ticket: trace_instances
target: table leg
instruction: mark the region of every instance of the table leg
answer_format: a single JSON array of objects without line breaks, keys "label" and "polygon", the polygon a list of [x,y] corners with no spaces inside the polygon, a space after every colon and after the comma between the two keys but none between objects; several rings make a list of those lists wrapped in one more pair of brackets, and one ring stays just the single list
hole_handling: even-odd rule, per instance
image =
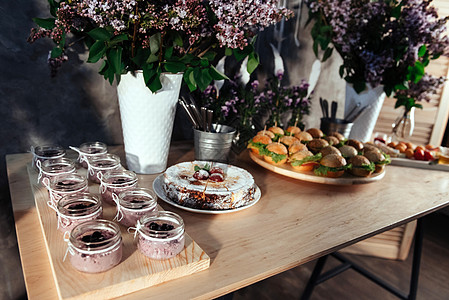
[{"label": "table leg", "polygon": [[322,270],[328,257],[328,255],[327,255],[318,259],[311,276],[303,293],[301,297],[301,300],[308,300],[310,297],[316,284]]}]

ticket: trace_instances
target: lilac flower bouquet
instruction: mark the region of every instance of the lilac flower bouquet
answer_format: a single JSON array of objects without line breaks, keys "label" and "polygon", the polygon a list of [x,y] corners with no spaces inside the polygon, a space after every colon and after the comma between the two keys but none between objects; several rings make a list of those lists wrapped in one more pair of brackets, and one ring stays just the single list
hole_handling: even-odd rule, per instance
[{"label": "lilac flower bouquet", "polygon": [[103,59],[99,72],[112,84],[115,78],[119,82],[121,74],[142,69],[146,85],[154,92],[161,88],[160,75],[163,72],[175,73],[184,72],[183,79],[191,91],[198,88],[204,90],[212,80],[223,79],[227,77],[215,69],[212,64],[218,54],[234,55],[238,61],[248,56],[248,72],[252,72],[257,66],[259,62],[253,46],[256,32],[279,21],[284,17],[290,17],[292,12],[284,8],[278,8],[277,0],[164,0],[48,0],[52,17],[43,19],[39,18],[33,19],[38,26],[32,29],[29,42],[47,36],[55,42],[55,47],[51,50],[48,60],[54,76],[57,70],[68,57],[65,52],[77,41],[83,41],[89,52],[88,62],[94,63]]},{"label": "lilac flower bouquet", "polygon": [[447,18],[439,19],[436,9],[430,5],[433,0],[380,0],[376,1],[368,0],[306,0],[309,8],[309,20],[316,21],[310,31],[314,40],[313,49],[318,57],[320,47],[323,52],[323,61],[330,57],[335,48],[344,61],[340,68],[340,75],[359,92],[363,91],[368,83],[372,88],[381,85],[388,96],[394,94],[397,100],[396,107],[404,106],[407,111],[414,107],[423,107],[415,101],[428,99],[430,93],[434,93],[443,82],[445,78],[436,78],[426,73],[425,69],[431,60],[449,53],[449,40],[445,33]]}]

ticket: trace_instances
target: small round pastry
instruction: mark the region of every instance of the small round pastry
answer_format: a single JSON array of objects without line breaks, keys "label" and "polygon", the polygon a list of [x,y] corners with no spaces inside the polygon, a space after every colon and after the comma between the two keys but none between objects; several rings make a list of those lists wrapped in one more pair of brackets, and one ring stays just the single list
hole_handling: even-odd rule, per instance
[{"label": "small round pastry", "polygon": [[275,134],[272,132],[268,130],[264,130],[260,131],[256,134],[259,135],[266,135],[270,137],[272,139],[276,138],[275,137]]},{"label": "small round pastry", "polygon": [[349,172],[355,176],[366,177],[370,176],[374,171],[375,167],[374,163],[370,162],[371,161],[364,156],[358,155],[349,159],[349,161],[348,161],[352,166]]},{"label": "small round pastry", "polygon": [[302,142],[306,143],[312,140],[313,138],[311,134],[305,131],[303,131],[294,135],[296,138]]},{"label": "small round pastry", "polygon": [[320,164],[314,171],[316,175],[328,177],[335,178],[339,177],[343,175],[346,167],[346,161],[342,156],[335,154],[332,154],[325,156],[320,160]]},{"label": "small round pastry", "polygon": [[349,139],[346,144],[350,146],[353,146],[358,152],[362,152],[364,148],[364,144],[361,142],[357,140],[353,139]]},{"label": "small round pastry", "polygon": [[323,157],[330,154],[336,154],[341,156],[341,153],[338,148],[329,145],[323,148],[318,152],[321,153]]},{"label": "small round pastry", "polygon": [[313,139],[307,143],[307,146],[309,150],[315,154],[319,152],[322,148],[329,146],[329,144],[326,140],[317,138],[319,139]]},{"label": "small round pastry", "polygon": [[260,155],[260,150],[265,148],[268,144],[272,143],[272,141],[270,137],[266,135],[256,135],[253,139],[249,141],[247,148],[251,149],[252,152],[257,155]]},{"label": "small round pastry", "polygon": [[289,155],[293,154],[299,151],[306,150],[308,150],[306,145],[302,143],[299,140],[290,145],[288,149]]},{"label": "small round pastry", "polygon": [[292,136],[284,136],[280,138],[279,141],[288,147],[294,143],[299,141],[298,139]]},{"label": "small round pastry", "polygon": [[273,134],[284,135],[284,130],[282,128],[275,126],[271,127],[267,130],[272,132],[275,133]]},{"label": "small round pastry", "polygon": [[383,171],[385,167],[385,165],[390,163],[390,160],[385,157],[381,152],[371,151],[367,151],[364,155],[369,161],[374,163],[375,167],[374,173],[379,173]]},{"label": "small round pastry", "polygon": [[289,134],[289,135],[293,136],[298,133],[302,131],[301,130],[299,127],[295,126],[290,126],[285,130],[287,135],[288,132]]},{"label": "small round pastry", "polygon": [[322,138],[328,141],[329,145],[334,146],[339,144],[340,142],[340,141],[337,137],[333,136],[326,136]]},{"label": "small round pastry", "polygon": [[307,130],[308,133],[312,135],[312,137],[316,139],[321,138],[325,135],[324,134],[320,129],[316,128],[311,128]]},{"label": "small round pastry", "polygon": [[284,144],[278,143],[272,143],[268,145],[267,145],[265,153],[264,158],[267,162],[277,165],[281,165],[284,164],[287,160],[288,151]]},{"label": "small round pastry", "polygon": [[333,136],[337,138],[341,141],[347,140],[346,139],[341,133],[337,132],[333,132],[329,134],[329,136]]},{"label": "small round pastry", "polygon": [[340,151],[342,156],[347,159],[351,159],[350,158],[355,156],[358,155],[358,154],[357,150],[353,147],[348,145],[344,145],[340,147],[339,150]]},{"label": "small round pastry", "polygon": [[289,159],[292,167],[296,170],[303,172],[312,171],[315,167],[319,165],[318,161],[323,157],[319,154],[315,155],[311,152],[307,150],[302,150],[293,154]]}]

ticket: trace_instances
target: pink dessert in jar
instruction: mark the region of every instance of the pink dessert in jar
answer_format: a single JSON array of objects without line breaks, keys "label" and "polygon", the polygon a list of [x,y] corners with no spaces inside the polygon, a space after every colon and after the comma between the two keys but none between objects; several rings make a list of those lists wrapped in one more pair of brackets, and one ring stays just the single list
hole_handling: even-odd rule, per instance
[{"label": "pink dessert in jar", "polygon": [[81,144],[78,150],[79,154],[79,156],[78,160],[82,167],[86,168],[87,170],[88,166],[87,160],[92,157],[101,155],[107,153],[107,146],[105,143],[99,142],[87,142],[89,143],[85,143]]},{"label": "pink dessert in jar", "polygon": [[100,186],[101,199],[105,202],[110,204],[114,204],[113,194],[118,195],[122,192],[133,188],[137,186],[138,179],[136,174],[134,172],[122,169],[120,170],[107,171],[104,174],[99,176],[101,181]]},{"label": "pink dessert in jar", "polygon": [[33,155],[33,157],[32,164],[33,168],[37,169],[37,164],[38,160],[41,164],[46,160],[51,159],[56,159],[65,156],[66,152],[64,148],[58,145],[43,145],[45,146],[41,146],[31,147],[31,151]]},{"label": "pink dessert in jar", "polygon": [[79,193],[81,194],[70,195],[63,198],[59,201],[57,206],[58,222],[58,229],[63,232],[69,232],[77,225],[92,220],[101,219],[103,215],[103,211],[101,203],[98,197],[89,193]]},{"label": "pink dessert in jar", "polygon": [[118,221],[123,225],[128,227],[132,226],[136,226],[137,221],[141,219],[142,217],[153,214],[157,211],[157,197],[153,191],[145,188],[134,188],[120,193],[118,197],[119,201],[117,207],[117,211]]},{"label": "pink dessert in jar", "polygon": [[87,178],[81,175],[73,173],[68,174],[63,174],[57,175],[51,178],[52,179],[44,178],[41,183],[48,188],[49,194],[51,202],[56,207],[58,202],[65,196],[83,193],[88,191],[88,183]]},{"label": "pink dessert in jar", "polygon": [[185,239],[184,224],[182,218],[178,215],[172,212],[164,211],[160,211],[153,215],[143,217],[136,226],[139,235],[138,240],[138,249],[146,256],[152,259],[160,260],[169,259],[176,256],[184,249]]},{"label": "pink dessert in jar", "polygon": [[62,157],[62,158],[46,160],[42,163],[39,161],[37,162],[38,170],[39,168],[38,182],[41,182],[43,178],[48,178],[50,179],[56,175],[65,174],[75,173],[76,171],[75,162],[70,159]]},{"label": "pink dessert in jar", "polygon": [[121,262],[123,250],[123,244],[119,226],[112,221],[104,220],[95,220],[82,223],[74,227],[70,233],[68,241],[68,253],[69,259],[73,267],[81,272],[92,273],[98,273],[106,271],[116,266]]},{"label": "pink dessert in jar", "polygon": [[88,178],[91,182],[99,184],[101,176],[106,172],[109,171],[122,169],[120,162],[120,158],[116,155],[108,153],[88,158]]}]

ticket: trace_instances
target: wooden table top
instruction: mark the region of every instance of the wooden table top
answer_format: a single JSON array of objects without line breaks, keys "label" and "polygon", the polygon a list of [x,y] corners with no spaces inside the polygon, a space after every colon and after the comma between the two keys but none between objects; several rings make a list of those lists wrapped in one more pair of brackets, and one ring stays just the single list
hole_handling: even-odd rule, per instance
[{"label": "wooden table top", "polygon": [[[245,210],[229,214],[215,215],[197,214],[178,209],[162,201],[158,201],[164,209],[174,211],[182,216],[189,234],[211,258],[210,269],[124,296],[123,299],[203,299],[214,298],[228,293],[340,249],[364,239],[435,211],[449,205],[449,172],[391,166],[387,166],[385,177],[380,181],[367,184],[347,186],[326,185],[301,181],[267,171],[250,160],[248,153],[244,151],[233,164],[248,170],[253,176],[262,193],[262,197],[256,205]],[[19,247],[29,299],[56,299],[57,294],[29,182],[26,166],[31,160],[31,154],[6,155],[9,182]],[[169,159],[169,166],[178,162],[193,160],[193,145],[189,143],[172,144]],[[139,175],[139,186],[150,187],[157,175]],[[115,152],[124,160],[122,148],[114,148]]]}]

